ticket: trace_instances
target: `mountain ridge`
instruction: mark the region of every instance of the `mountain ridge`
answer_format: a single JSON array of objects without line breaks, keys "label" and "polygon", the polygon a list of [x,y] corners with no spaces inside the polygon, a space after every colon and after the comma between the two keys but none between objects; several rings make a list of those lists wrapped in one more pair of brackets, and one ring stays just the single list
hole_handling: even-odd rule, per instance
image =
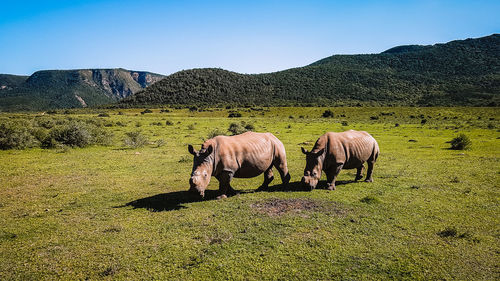
[{"label": "mountain ridge", "polygon": [[121,101],[123,105],[135,106],[139,105],[176,104],[194,104],[212,106],[227,104],[254,105],[355,105],[361,103],[384,105],[419,105],[423,106],[442,105],[460,105],[493,106],[500,105],[500,33],[475,39],[456,40],[445,43],[424,46],[416,45],[397,46],[378,54],[344,55],[335,55],[316,61],[309,65],[271,73],[255,74],[242,74],[220,69],[209,68],[185,70],[175,73]]},{"label": "mountain ridge", "polygon": [[430,45],[403,45],[390,48],[378,54],[334,55],[321,59],[303,67],[298,67],[270,73],[252,74],[243,74],[218,68],[199,68],[180,71],[167,76],[145,71],[135,71],[119,68],[56,70],[40,70],[29,76],[5,74],[0,74],[0,110],[5,111],[50,109],[95,106],[118,103],[118,107],[170,105],[190,105],[211,106],[234,105],[355,105],[363,104],[376,105],[405,105],[430,106],[437,105],[500,106],[500,33],[487,36],[473,39],[458,40]]},{"label": "mountain ridge", "polygon": [[40,110],[64,108],[94,106],[113,103],[134,93],[163,78],[163,75],[144,71],[136,71],[119,68],[110,69],[105,68],[101,69],[44,70],[38,71],[29,76],[0,75],[0,109],[7,110]]}]

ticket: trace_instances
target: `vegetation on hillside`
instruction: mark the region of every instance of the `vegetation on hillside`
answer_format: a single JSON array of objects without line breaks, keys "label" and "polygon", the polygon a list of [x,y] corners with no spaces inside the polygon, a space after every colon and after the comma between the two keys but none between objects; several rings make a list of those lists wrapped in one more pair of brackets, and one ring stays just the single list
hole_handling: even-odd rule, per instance
[{"label": "vegetation on hillside", "polygon": [[82,69],[78,70],[49,70],[39,71],[30,76],[0,75],[0,111],[43,110],[62,108],[69,108],[90,107],[105,104],[113,103],[136,92],[161,79],[162,75],[145,72],[139,72],[122,69]]},{"label": "vegetation on hillside", "polygon": [[419,105],[424,106],[451,105],[495,106],[500,104],[500,34],[496,34],[486,37],[456,41],[430,46],[401,46],[390,49],[380,54],[362,55],[335,55],[316,62],[308,66],[272,73],[248,75],[213,68],[188,70],[175,73],[122,101],[122,106],[147,104],[224,105],[352,105],[361,104],[384,105]]}]

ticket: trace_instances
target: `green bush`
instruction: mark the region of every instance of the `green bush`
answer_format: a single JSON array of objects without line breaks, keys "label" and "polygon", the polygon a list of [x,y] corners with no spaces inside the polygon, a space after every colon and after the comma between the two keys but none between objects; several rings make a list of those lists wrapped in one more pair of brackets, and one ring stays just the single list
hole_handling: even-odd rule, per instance
[{"label": "green bush", "polygon": [[54,148],[63,145],[74,147],[84,147],[95,144],[108,145],[112,143],[112,134],[94,125],[76,121],[69,122],[70,123],[52,128],[45,138],[42,141],[42,147],[49,148]]},{"label": "green bush", "polygon": [[127,132],[125,137],[123,141],[125,146],[127,146],[131,148],[137,148],[142,147],[148,143],[148,141],[147,137],[142,134],[141,131],[135,131],[131,132]]},{"label": "green bush", "polygon": [[247,131],[243,126],[237,123],[231,123],[228,129],[232,134],[233,135],[238,135],[243,133]]},{"label": "green bush", "polygon": [[243,127],[248,131],[253,131],[255,128],[253,124],[247,124]]},{"label": "green bush", "polygon": [[230,112],[228,116],[230,118],[237,118],[242,117],[242,114],[238,112]]},{"label": "green bush", "polygon": [[50,118],[40,118],[36,120],[36,125],[40,127],[47,128],[45,129],[50,129],[55,126],[57,125],[57,124],[56,120],[53,119],[49,117]]},{"label": "green bush", "polygon": [[213,129],[207,136],[207,139],[210,139],[220,135],[225,135],[225,132],[222,130],[218,128]]},{"label": "green bush", "polygon": [[58,127],[54,127],[50,132],[48,136],[44,139],[42,143],[44,147],[52,148],[57,146],[57,144],[62,144],[67,145],[73,147],[84,147],[91,144],[91,136],[85,125],[81,123],[76,124],[74,123],[63,126]]},{"label": "green bush", "polygon": [[35,138],[31,135],[29,129],[19,124],[9,123],[2,123],[0,126],[0,149],[4,150],[9,149],[22,149],[35,146],[37,142]]},{"label": "green bush", "polygon": [[451,149],[456,150],[467,150],[471,148],[472,144],[472,142],[468,136],[464,134],[460,134],[451,141]]},{"label": "green bush", "polygon": [[324,111],[322,115],[323,118],[331,118],[329,117],[333,118],[334,117],[334,113],[330,110],[329,109],[325,111]]}]

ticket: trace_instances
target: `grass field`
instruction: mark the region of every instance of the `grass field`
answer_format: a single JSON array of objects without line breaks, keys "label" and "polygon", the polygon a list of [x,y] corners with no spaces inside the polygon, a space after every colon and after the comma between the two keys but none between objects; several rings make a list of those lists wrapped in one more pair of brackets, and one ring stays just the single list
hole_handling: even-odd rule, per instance
[{"label": "grass field", "polygon": [[[194,112],[184,109],[141,114],[139,109],[107,111],[111,117],[96,117],[100,111],[85,110],[42,117],[57,119],[95,119],[114,135],[112,145],[75,148],[8,150],[0,151],[0,280],[80,279],[183,280],[229,279],[234,280],[376,280],[384,279],[459,280],[500,280],[500,110],[496,108],[332,108],[334,118],[321,118],[326,108],[256,108],[238,110],[242,118],[227,118],[230,110],[222,109]],[[355,170],[342,170],[334,192],[320,188],[310,192],[281,190],[279,177],[275,177],[270,192],[252,192],[263,182],[263,177],[233,180],[233,187],[243,193],[223,200],[192,201],[186,192],[193,158],[187,151],[188,143],[198,147],[216,127],[226,132],[230,124],[243,122],[255,126],[255,131],[274,133],[285,145],[293,190],[302,175],[306,160],[299,147],[310,149],[317,138],[326,131],[366,130],[377,139],[382,154],[375,166],[373,183],[353,182]],[[149,138],[150,144],[134,149],[122,146],[125,133],[138,130]],[[472,139],[472,150],[450,150],[448,141],[463,132]],[[0,114],[1,121],[43,118],[36,114]],[[215,198],[218,181],[212,178],[208,197]]]}]

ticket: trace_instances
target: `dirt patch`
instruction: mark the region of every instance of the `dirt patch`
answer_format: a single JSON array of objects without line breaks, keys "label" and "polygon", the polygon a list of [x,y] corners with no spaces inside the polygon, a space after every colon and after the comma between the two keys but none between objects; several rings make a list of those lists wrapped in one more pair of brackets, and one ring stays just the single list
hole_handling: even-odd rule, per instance
[{"label": "dirt patch", "polygon": [[270,216],[281,216],[285,214],[297,214],[307,216],[307,212],[320,212],[340,216],[345,216],[348,210],[336,202],[317,200],[300,198],[294,199],[287,199],[271,198],[252,204],[251,207],[261,213],[264,213]]}]

